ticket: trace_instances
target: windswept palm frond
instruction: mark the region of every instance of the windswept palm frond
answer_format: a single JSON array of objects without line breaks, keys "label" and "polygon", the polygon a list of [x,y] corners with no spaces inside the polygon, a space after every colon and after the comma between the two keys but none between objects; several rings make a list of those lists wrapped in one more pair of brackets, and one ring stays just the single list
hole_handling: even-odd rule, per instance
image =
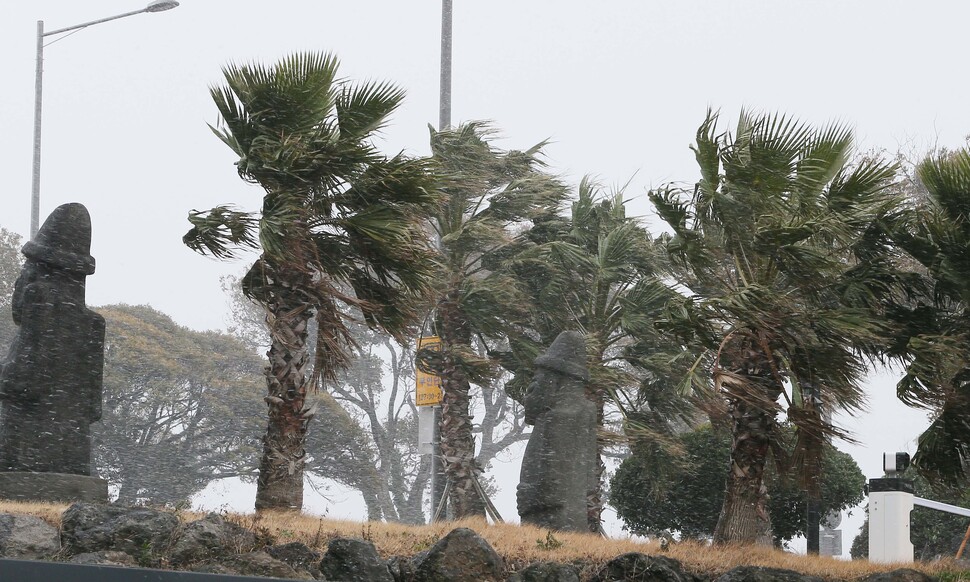
[{"label": "windswept palm frond", "polygon": [[[817,128],[784,115],[742,112],[733,132],[718,132],[716,114],[709,112],[698,130],[694,147],[702,177],[691,192],[671,185],[650,191],[650,199],[674,234],[662,239],[668,258],[664,267],[685,297],[671,299],[656,326],[682,340],[688,351],[711,363],[711,381],[725,398],[735,423],[734,470],[729,476],[729,492],[715,538],[719,541],[767,541],[765,520],[757,530],[743,524],[759,523],[763,511],[740,518],[741,513],[763,505],[760,476],[772,445],[772,431],[781,398],[787,399],[788,418],[804,435],[798,448],[806,485],[811,487],[811,468],[818,466],[818,443],[839,431],[821,420],[820,409],[858,408],[863,402],[861,383],[871,361],[889,341],[890,329],[879,323],[888,297],[896,292],[894,279],[876,266],[891,264],[890,252],[880,231],[880,222],[892,218],[899,201],[887,192],[895,171],[892,164],[868,159],[852,167],[852,132],[842,123]],[[700,390],[706,384],[691,367],[684,377]]]},{"label": "windswept palm frond", "polygon": [[183,236],[183,243],[196,252],[212,254],[216,258],[233,258],[238,247],[258,249],[258,244],[254,233],[257,229],[258,221],[252,214],[233,210],[228,206],[218,206],[207,212],[193,211],[189,213],[189,221],[194,226]]}]

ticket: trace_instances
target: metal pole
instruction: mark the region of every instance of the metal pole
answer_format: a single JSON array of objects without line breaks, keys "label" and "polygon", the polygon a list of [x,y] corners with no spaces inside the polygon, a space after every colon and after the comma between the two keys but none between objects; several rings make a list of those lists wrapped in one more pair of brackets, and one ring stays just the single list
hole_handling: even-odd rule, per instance
[{"label": "metal pole", "polygon": [[[442,0],[440,76],[439,113],[439,132],[451,126],[451,66],[452,44],[452,0]],[[439,518],[443,507],[441,502],[446,502],[446,498],[448,486],[447,479],[441,459],[440,443],[441,405],[434,405],[434,412],[431,492],[432,508],[431,517],[432,523]]]},{"label": "metal pole", "polygon": [[41,128],[42,96],[43,55],[44,23],[40,19],[37,23],[35,90],[33,147],[32,181],[31,200],[30,233],[30,239],[33,240],[39,227],[40,176]]},{"label": "metal pole", "polygon": [[90,26],[139,14],[169,10],[180,5],[175,1],[160,1],[156,0],[143,9],[123,13],[55,30],[44,33],[44,24],[42,20],[37,22],[37,38],[34,117],[33,159],[32,170],[31,214],[30,225],[30,240],[34,238],[39,227],[41,132],[43,55],[44,41],[45,37],[81,29]]},{"label": "metal pole", "polygon": [[438,520],[442,512],[442,501],[446,498],[448,486],[447,479],[444,470],[444,466],[441,460],[440,439],[441,405],[433,405],[433,431],[431,479],[432,486],[431,489],[431,522],[433,523]]},{"label": "metal pole", "polygon": [[441,47],[440,83],[439,118],[439,132],[451,127],[451,101],[452,67],[452,0],[442,0]]}]

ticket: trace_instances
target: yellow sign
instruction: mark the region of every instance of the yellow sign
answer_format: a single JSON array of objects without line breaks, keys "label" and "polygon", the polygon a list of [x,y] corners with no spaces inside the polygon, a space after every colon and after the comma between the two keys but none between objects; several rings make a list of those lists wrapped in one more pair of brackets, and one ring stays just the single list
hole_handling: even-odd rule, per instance
[{"label": "yellow sign", "polygon": [[[443,393],[441,385],[441,377],[434,375],[425,373],[416,368],[416,388],[415,401],[417,406],[428,406],[441,404],[443,400]],[[418,338],[418,349],[430,348],[440,352],[441,346],[441,341],[439,337],[435,336],[427,336]]]}]

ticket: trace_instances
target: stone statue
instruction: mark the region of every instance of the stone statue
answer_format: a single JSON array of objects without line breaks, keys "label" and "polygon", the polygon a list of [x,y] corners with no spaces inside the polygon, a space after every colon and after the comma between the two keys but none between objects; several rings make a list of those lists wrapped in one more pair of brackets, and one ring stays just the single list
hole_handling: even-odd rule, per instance
[{"label": "stone statue", "polygon": [[522,522],[557,530],[588,532],[587,517],[587,493],[595,479],[596,453],[596,407],[583,393],[589,378],[586,362],[585,341],[581,333],[568,331],[560,334],[545,353],[537,358],[534,378],[525,395],[525,421],[534,427],[523,458],[517,492],[517,508]]},{"label": "stone statue", "polygon": [[[0,497],[17,498],[9,489],[37,489],[37,483],[57,481],[49,474],[41,480],[31,479],[29,473],[91,476],[91,448],[90,425],[101,418],[103,353],[105,326],[103,317],[85,307],[85,279],[95,271],[95,261],[89,254],[91,235],[90,217],[84,206],[76,203],[61,205],[49,216],[34,238],[22,247],[26,262],[16,283],[12,300],[13,320],[20,327],[0,370]],[[99,494],[103,481],[94,478]],[[87,481],[67,478],[72,484]],[[91,499],[82,493],[69,496]]]}]

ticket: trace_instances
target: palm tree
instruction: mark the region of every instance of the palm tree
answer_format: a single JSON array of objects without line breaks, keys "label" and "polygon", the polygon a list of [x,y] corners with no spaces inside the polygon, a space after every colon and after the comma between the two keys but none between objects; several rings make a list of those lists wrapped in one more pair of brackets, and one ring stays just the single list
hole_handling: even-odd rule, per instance
[{"label": "palm tree", "polygon": [[[587,506],[590,531],[600,532],[603,505],[602,480],[605,469],[602,455],[612,436],[604,429],[607,402],[613,403],[625,418],[658,404],[657,398],[647,398],[647,389],[657,378],[650,369],[648,353],[660,348],[652,319],[662,308],[668,292],[654,276],[660,258],[649,234],[636,219],[627,216],[623,189],[607,194],[587,176],[581,182],[567,220],[547,219],[512,258],[510,266],[531,294],[533,309],[529,332],[515,335],[505,364],[516,372],[516,384],[527,384],[534,359],[563,330],[578,330],[585,334],[591,378],[585,394],[597,407],[599,432],[596,486],[587,493]],[[661,433],[667,420],[653,424]],[[673,357],[671,350],[663,349],[666,354]]]},{"label": "palm tree", "polygon": [[[347,366],[354,344],[339,304],[351,306],[369,326],[386,331],[403,342],[415,319],[417,306],[427,294],[436,262],[421,221],[436,205],[438,197],[426,161],[398,155],[390,159],[376,149],[373,140],[403,99],[403,91],[388,83],[353,83],[337,79],[338,59],[328,54],[294,54],[269,67],[260,64],[230,65],[224,69],[225,85],[210,90],[222,118],[213,131],[239,158],[236,164],[240,177],[265,189],[261,212],[251,213],[220,206],[206,212],[190,212],[191,229],[183,239],[190,248],[220,258],[231,257],[238,248],[256,248],[262,253],[241,281],[244,294],[265,308],[271,341],[266,372],[269,421],[263,443],[256,502],[256,510],[301,508],[307,425],[314,412],[307,402],[308,387],[336,380],[337,371]],[[307,324],[314,316],[319,327],[311,377],[307,343]],[[339,291],[341,284],[351,287],[353,294]]]},{"label": "palm tree", "polygon": [[965,483],[967,466],[970,461],[970,369],[966,364],[970,350],[970,201],[970,151],[961,150],[954,152],[941,152],[926,159],[917,167],[918,185],[925,186],[926,198],[917,203],[908,220],[892,225],[893,238],[919,266],[912,274],[924,287],[910,285],[909,301],[898,305],[892,314],[897,325],[894,344],[889,354],[906,361],[906,373],[897,386],[897,393],[903,402],[932,411],[935,417],[929,428],[919,437],[914,466],[933,482]]},{"label": "palm tree", "polygon": [[435,314],[435,326],[442,341],[440,357],[433,363],[422,357],[429,370],[441,376],[444,395],[440,428],[440,448],[450,489],[449,499],[455,518],[485,514],[484,504],[474,482],[481,469],[476,463],[472,420],[469,409],[471,384],[485,384],[495,375],[495,365],[475,347],[504,338],[517,321],[524,320],[527,313],[526,298],[509,275],[496,267],[515,239],[513,227],[526,228],[533,218],[556,212],[566,195],[564,187],[557,180],[542,172],[541,143],[525,151],[503,151],[493,148],[487,141],[495,134],[485,123],[470,122],[453,129],[438,132],[431,128],[431,149],[446,200],[433,217],[431,225],[437,238],[443,269],[439,276]]},{"label": "palm tree", "polygon": [[680,294],[669,303],[661,326],[700,351],[685,381],[701,391],[712,389],[724,398],[733,428],[731,462],[727,477],[725,500],[715,533],[715,542],[772,543],[764,478],[766,462],[775,448],[776,415],[785,399],[788,417],[800,435],[794,461],[810,491],[817,486],[823,438],[843,434],[822,416],[822,409],[857,409],[862,403],[861,381],[871,358],[879,353],[886,328],[876,308],[885,289],[876,224],[899,205],[888,190],[895,168],[878,160],[864,159],[851,167],[852,132],[840,123],[816,129],[780,115],[752,115],[743,111],[734,133],[716,133],[717,115],[709,113],[697,133],[694,149],[702,179],[690,190],[669,186],[649,193],[658,213],[674,233],[667,239],[671,280]]}]

